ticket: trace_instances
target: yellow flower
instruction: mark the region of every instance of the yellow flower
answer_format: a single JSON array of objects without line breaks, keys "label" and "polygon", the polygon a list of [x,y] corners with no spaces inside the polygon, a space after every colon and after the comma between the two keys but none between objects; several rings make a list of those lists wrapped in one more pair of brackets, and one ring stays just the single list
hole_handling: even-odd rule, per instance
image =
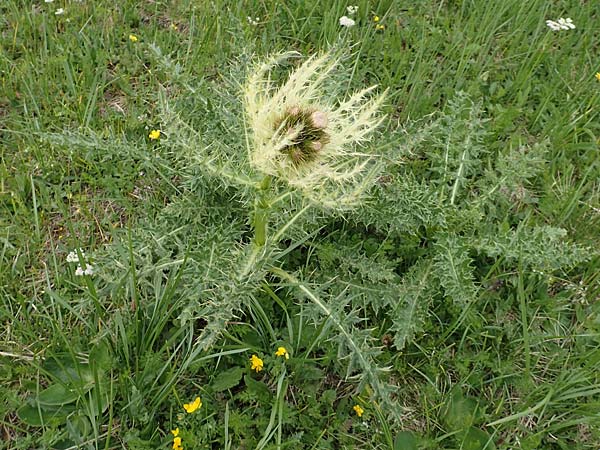
[{"label": "yellow flower", "polygon": [[600,72],[597,72],[595,75],[596,78],[599,82],[600,80]]},{"label": "yellow flower", "polygon": [[377,31],[381,31],[385,29],[385,25],[381,24],[377,24],[375,28]]},{"label": "yellow flower", "polygon": [[375,15],[377,16],[374,16],[373,21],[375,22],[379,22],[380,20],[379,16]]},{"label": "yellow flower", "polygon": [[161,135],[161,132],[162,131],[154,129],[156,130],[152,130],[149,134],[149,138],[152,140],[156,140],[159,139]]},{"label": "yellow flower", "polygon": [[357,405],[354,406],[353,409],[359,418],[360,417],[363,415],[364,411],[364,410],[361,406],[357,404]]},{"label": "yellow flower", "polygon": [[134,43],[137,42],[138,42],[138,37],[136,35],[132,34],[129,35],[129,40]]},{"label": "yellow flower", "polygon": [[181,437],[174,437],[173,442],[173,447],[171,447],[175,450],[183,450]]},{"label": "yellow flower", "polygon": [[171,431],[171,432],[176,438],[179,434],[179,428],[177,427],[176,429]]},{"label": "yellow flower", "polygon": [[284,356],[286,360],[289,359],[289,354],[285,347],[278,347],[277,351],[275,353],[276,356]]},{"label": "yellow flower", "polygon": [[261,359],[256,355],[252,355],[250,359],[251,363],[251,370],[255,370],[257,372],[261,371],[263,368],[263,364],[264,366],[263,360]]},{"label": "yellow flower", "polygon": [[183,406],[187,413],[191,413],[190,414],[194,412],[202,406],[202,403],[200,397],[196,397],[196,398],[192,403],[184,404]]}]

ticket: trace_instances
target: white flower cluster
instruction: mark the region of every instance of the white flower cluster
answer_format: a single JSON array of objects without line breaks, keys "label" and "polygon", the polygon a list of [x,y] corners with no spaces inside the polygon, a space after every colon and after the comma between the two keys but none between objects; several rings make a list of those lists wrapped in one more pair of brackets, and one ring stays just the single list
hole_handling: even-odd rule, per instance
[{"label": "white flower cluster", "polygon": [[576,28],[571,18],[559,18],[557,21],[549,20],[546,21],[546,25],[554,31],[567,30]]},{"label": "white flower cluster", "polygon": [[[57,15],[62,15],[65,13],[65,9],[63,8],[60,8],[56,9],[54,14]],[[45,3],[49,4],[54,2],[54,0],[44,0]]]},{"label": "white flower cluster", "polygon": [[78,265],[77,270],[76,268],[75,275],[78,276],[89,275],[93,275],[94,271],[94,269],[92,265],[87,263],[85,271],[81,266]]},{"label": "white flower cluster", "polygon": [[[90,275],[94,275],[94,268],[91,263],[85,261],[85,254],[83,250],[79,248],[79,252],[76,250],[71,251],[67,256],[66,261],[70,263],[78,263],[75,273],[76,276]],[[85,270],[81,266],[81,262],[85,265]],[[78,255],[81,254],[82,262]]]},{"label": "white flower cluster", "polygon": [[[356,23],[354,20],[349,17],[344,15],[345,16],[340,17],[339,22],[340,26],[347,27],[351,27],[355,25]],[[358,6],[354,5],[356,6],[349,6],[346,8],[348,15],[352,16],[352,15],[356,14],[358,10]]]},{"label": "white flower cluster", "polygon": [[346,16],[342,16],[339,20],[339,24],[344,27],[351,27],[355,25],[355,21],[352,19]]},{"label": "white flower cluster", "polygon": [[[67,256],[66,261],[71,263],[74,262],[79,262],[79,258],[77,250],[72,250]],[[83,250],[81,249],[79,249],[79,253],[81,254],[83,258],[85,258],[85,254]]]},{"label": "white flower cluster", "polygon": [[259,24],[260,20],[260,18],[259,17],[255,17],[254,19],[250,16],[248,16],[247,19],[248,23],[254,26],[256,26]]}]

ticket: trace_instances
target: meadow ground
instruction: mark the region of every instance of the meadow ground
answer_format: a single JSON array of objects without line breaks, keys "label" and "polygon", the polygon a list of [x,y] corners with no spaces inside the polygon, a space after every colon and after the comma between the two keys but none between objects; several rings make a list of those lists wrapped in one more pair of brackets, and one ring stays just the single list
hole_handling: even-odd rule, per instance
[{"label": "meadow ground", "polygon": [[[0,14],[0,449],[312,448],[317,449],[600,449],[600,27],[600,3],[586,0],[417,1],[207,1],[3,0]],[[268,55],[293,50],[306,57],[330,49],[340,61],[312,101],[334,107],[351,92],[376,84],[376,93],[387,92],[381,111],[385,119],[355,157],[370,155],[364,177],[343,185],[324,183],[311,190],[300,189],[280,174],[266,178],[252,161],[254,132],[244,112],[244,83]],[[280,84],[304,59],[290,58],[271,71],[272,81]],[[342,209],[341,200],[353,200],[355,182],[366,198]],[[355,25],[340,26],[342,15]]]}]

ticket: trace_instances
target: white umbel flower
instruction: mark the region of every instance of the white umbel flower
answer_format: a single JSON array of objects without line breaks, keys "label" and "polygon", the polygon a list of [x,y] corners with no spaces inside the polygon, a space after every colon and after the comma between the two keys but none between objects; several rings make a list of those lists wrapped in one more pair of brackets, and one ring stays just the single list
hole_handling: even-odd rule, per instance
[{"label": "white umbel flower", "polygon": [[251,165],[258,171],[278,178],[292,186],[301,190],[314,200],[329,206],[344,206],[357,202],[368,187],[368,169],[375,156],[357,148],[369,140],[371,134],[384,118],[378,113],[385,94],[369,98],[374,86],[359,91],[340,102],[331,97],[332,93],[325,88],[325,83],[335,70],[341,65],[339,60],[328,53],[310,57],[290,74],[287,80],[280,86],[273,84],[271,71],[283,62],[300,55],[290,52],[275,56],[259,66],[252,72],[245,87],[245,107],[250,137],[249,158]]},{"label": "white umbel flower", "polygon": [[571,18],[559,18],[557,21],[549,20],[546,21],[546,25],[554,31],[566,30],[575,29],[576,27]]},{"label": "white umbel flower", "polygon": [[[77,250],[70,251],[66,258],[66,261],[71,263],[78,262],[79,262],[79,258]],[[83,250],[79,249],[79,253],[81,254],[83,258],[85,258],[85,254]]]},{"label": "white umbel flower", "polygon": [[94,267],[90,264],[86,264],[86,269],[84,270],[79,264],[76,269],[75,274],[77,276],[89,275],[90,276],[94,274]]},{"label": "white umbel flower", "polygon": [[346,16],[342,16],[341,18],[340,16],[339,23],[340,25],[346,27],[351,27],[355,25],[355,21],[352,19]]}]

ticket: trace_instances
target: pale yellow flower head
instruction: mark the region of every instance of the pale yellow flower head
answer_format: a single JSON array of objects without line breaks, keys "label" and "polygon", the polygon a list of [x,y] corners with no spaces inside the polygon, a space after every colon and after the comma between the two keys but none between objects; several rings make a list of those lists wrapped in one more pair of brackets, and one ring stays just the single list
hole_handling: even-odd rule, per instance
[{"label": "pale yellow flower head", "polygon": [[371,96],[374,86],[358,91],[343,99],[337,99],[325,84],[337,69],[343,68],[340,60],[329,53],[312,56],[291,72],[286,81],[277,85],[273,80],[273,70],[287,60],[300,57],[297,53],[290,52],[272,57],[252,70],[244,89],[244,101],[249,137],[249,161],[258,172],[276,177],[302,192],[312,199],[327,206],[343,206],[356,203],[369,186],[368,169],[375,156],[362,148],[384,119],[378,112],[385,96]]}]

